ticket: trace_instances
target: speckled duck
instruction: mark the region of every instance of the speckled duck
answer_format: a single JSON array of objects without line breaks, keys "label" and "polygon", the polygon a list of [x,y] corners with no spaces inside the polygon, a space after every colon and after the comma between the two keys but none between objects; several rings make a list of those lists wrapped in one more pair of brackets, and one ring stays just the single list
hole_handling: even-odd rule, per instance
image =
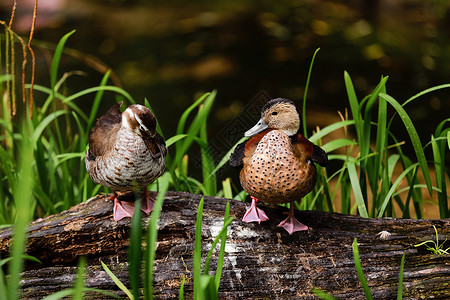
[{"label": "speckled duck", "polygon": [[[115,105],[99,118],[95,126],[89,133],[89,148],[86,153],[85,158],[86,168],[92,180],[96,183],[112,189],[113,193],[114,205],[113,217],[117,221],[125,217],[131,217],[134,212],[134,193],[145,187],[142,202],[142,209],[146,214],[150,213],[153,207],[154,200],[148,195],[146,186],[161,176],[165,168],[165,158],[167,151],[164,140],[156,131],[156,119],[150,110],[144,106],[138,104],[129,106],[123,113],[119,112],[122,102]],[[128,199],[133,201],[120,201]]]},{"label": "speckled duck", "polygon": [[260,222],[268,220],[266,214],[256,206],[258,201],[277,204],[286,203],[291,203],[288,217],[278,225],[286,230],[291,234],[296,231],[306,230],[309,228],[295,219],[293,202],[304,197],[314,188],[317,178],[314,162],[322,166],[327,165],[328,159],[325,151],[312,143],[299,133],[300,123],[300,118],[294,103],[288,99],[278,98],[265,103],[261,111],[261,118],[256,125],[245,133],[249,139],[236,147],[230,158],[230,164],[234,167],[242,168],[240,174],[240,181],[243,188],[251,196],[252,204],[243,217],[243,222]]}]

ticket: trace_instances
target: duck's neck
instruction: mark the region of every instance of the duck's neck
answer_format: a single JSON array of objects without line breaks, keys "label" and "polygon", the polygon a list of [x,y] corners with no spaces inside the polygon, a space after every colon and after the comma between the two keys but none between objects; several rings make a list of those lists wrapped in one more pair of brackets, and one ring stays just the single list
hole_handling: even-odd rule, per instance
[{"label": "duck's neck", "polygon": [[282,130],[285,134],[286,133],[289,137],[290,135],[290,137],[295,135],[298,131],[298,128],[290,128]]}]

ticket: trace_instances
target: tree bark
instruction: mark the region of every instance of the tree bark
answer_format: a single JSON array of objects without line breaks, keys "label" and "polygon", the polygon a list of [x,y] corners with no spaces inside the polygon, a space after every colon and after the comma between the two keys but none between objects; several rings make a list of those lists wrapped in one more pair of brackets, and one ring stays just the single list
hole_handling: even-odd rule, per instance
[{"label": "tree bark", "polygon": [[[223,217],[226,203],[230,200],[231,208],[230,216],[236,217],[229,227],[223,271],[219,292],[219,299],[313,299],[312,289],[317,288],[343,299],[360,299],[365,297],[355,269],[352,248],[353,239],[357,237],[363,270],[375,300],[396,298],[401,257],[406,250],[403,289],[404,299],[430,298],[441,299],[450,299],[450,255],[436,255],[421,247],[413,246],[423,241],[436,239],[433,224],[437,228],[441,242],[450,237],[450,220],[420,220],[385,218],[381,219],[366,219],[362,217],[314,211],[296,211],[296,217],[311,229],[289,235],[285,230],[276,226],[286,216],[282,213],[288,210],[281,207],[263,207],[270,220],[261,224],[241,222],[242,217],[248,204],[223,198],[205,197],[202,236],[202,256],[203,262],[213,240],[223,226]],[[86,256],[88,261],[86,286],[112,291],[118,295],[124,296],[101,267],[100,260],[104,262],[125,285],[129,287],[127,256],[130,222],[129,218],[115,222],[112,218],[112,203],[107,196],[98,196],[78,205],[67,211],[32,222],[29,227],[27,254],[38,258],[42,264],[27,261],[21,282],[23,299],[37,299],[63,289],[72,287],[79,256]],[[156,297],[162,299],[177,298],[182,278],[186,276],[185,295],[187,299],[192,298],[192,258],[194,246],[194,234],[197,206],[202,196],[169,191],[166,195],[160,219],[155,265],[154,290]],[[7,228],[0,231],[0,257],[8,257],[11,241],[11,230]],[[377,234],[383,230],[391,234],[385,241]],[[94,299],[108,298],[97,294],[89,296]],[[213,274],[217,260],[212,259],[211,269]],[[450,247],[450,242],[446,242],[444,248]],[[144,217],[143,223],[147,224],[148,218]]]}]

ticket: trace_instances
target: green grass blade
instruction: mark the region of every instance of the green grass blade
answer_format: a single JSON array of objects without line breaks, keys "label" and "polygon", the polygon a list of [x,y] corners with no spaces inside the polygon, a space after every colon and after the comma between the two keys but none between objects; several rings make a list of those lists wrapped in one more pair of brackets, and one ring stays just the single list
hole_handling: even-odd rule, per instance
[{"label": "green grass blade", "polygon": [[[371,128],[372,122],[371,124],[372,118],[371,119],[372,112],[372,108],[380,92],[381,91],[385,90],[385,84],[389,77],[382,77],[380,82],[374,90],[370,96],[368,100],[365,108],[363,124],[361,139],[360,143],[360,147],[359,151],[360,151],[362,157],[368,155],[370,150]],[[368,160],[364,160],[362,164]]]},{"label": "green grass blade", "polygon": [[383,215],[385,211],[387,205],[391,199],[392,196],[395,191],[398,187],[401,181],[406,175],[408,173],[412,170],[418,165],[416,164],[414,164],[410,166],[405,170],[404,170],[396,180],[389,190],[385,198],[382,203],[382,204],[378,212],[377,217],[381,218]]},{"label": "green grass blade", "polygon": [[[409,210],[410,202],[412,198],[414,191],[417,187],[419,185],[410,184],[409,185],[405,190],[409,191],[408,192],[404,206],[402,212],[402,218],[410,218],[410,212]],[[408,183],[411,182],[411,183],[415,182],[417,177],[417,173],[419,169],[419,167],[416,167],[412,176],[412,180],[408,179],[408,175],[407,177]],[[400,190],[395,193],[399,193],[403,190]],[[424,185],[422,186],[426,188],[426,186]]]},{"label": "green grass blade", "polygon": [[213,277],[209,275],[201,275],[199,279],[200,279],[199,288],[200,286],[199,296],[200,294],[199,299],[218,300],[218,296],[217,289],[216,289],[214,277]]},{"label": "green grass blade", "polygon": [[202,299],[200,296],[200,288],[201,266],[201,236],[202,222],[203,212],[204,198],[203,196],[199,203],[197,213],[195,232],[194,250],[193,259],[193,282],[194,280],[193,295],[194,293],[193,299],[196,300]]},{"label": "green grass blade", "polygon": [[402,106],[404,106],[408,104],[410,102],[428,93],[436,91],[441,89],[450,88],[450,84],[443,84],[441,85],[440,85],[426,89],[427,90],[422,91],[411,97],[406,101],[405,102]]},{"label": "green grass blade", "polygon": [[185,134],[180,134],[176,135],[170,138],[165,141],[166,143],[166,147],[168,148],[173,144],[182,139],[187,137],[189,135]]},{"label": "green grass blade", "polygon": [[245,137],[242,137],[239,141],[235,143],[235,144],[223,157],[217,165],[212,172],[214,175],[220,169],[229,161],[231,153],[233,152],[236,146],[245,140],[249,138]]},{"label": "green grass blade", "polygon": [[330,295],[324,291],[321,290],[317,288],[313,288],[312,290],[313,294],[314,294],[320,298],[320,299],[329,300],[336,300],[338,299]]},{"label": "green grass blade", "polygon": [[64,114],[68,114],[70,112],[66,111],[60,110],[52,113],[45,117],[39,124],[34,131],[32,137],[32,143],[33,147],[35,147],[40,137],[47,126],[58,117]]},{"label": "green grass blade", "polygon": [[[222,274],[225,252],[227,234],[227,230],[223,230],[221,234],[221,243],[217,265],[215,278],[215,282],[217,291],[218,291]],[[231,222],[234,218],[229,219],[230,207],[230,202],[227,202],[227,203],[224,216],[224,226],[222,227],[228,227],[231,223]],[[230,223],[227,224],[228,220],[231,220]]]},{"label": "green grass blade", "polygon": [[185,277],[183,277],[182,280],[180,287],[179,294],[179,300],[184,300],[184,289],[185,281]]},{"label": "green grass blade", "polygon": [[[217,183],[215,173],[213,172],[215,163],[209,147],[201,148],[202,169],[203,181],[203,186],[205,191],[205,195],[213,196],[217,194]],[[200,139],[207,145],[208,143],[206,125],[208,116],[212,107],[213,101],[217,93],[216,91],[213,91],[202,106],[200,106],[199,113],[200,118],[199,119],[200,124],[204,124],[200,128]]]},{"label": "green grass blade", "polygon": [[141,216],[141,196],[135,202],[135,207],[133,216],[131,222],[130,241],[128,253],[129,270],[129,274],[131,287],[132,292],[135,299],[140,299],[139,287],[141,282],[141,272],[142,250],[142,233],[143,235]]},{"label": "green grass blade", "polygon": [[[169,169],[174,170],[179,163],[189,147],[192,143],[192,139],[188,138],[191,136],[193,137],[197,135],[199,129],[200,131],[201,124],[194,124],[196,119],[198,120],[198,113],[190,127],[187,131],[188,137],[182,141],[178,141],[176,144],[176,155],[174,165]],[[183,134],[187,119],[192,111],[201,104],[210,96],[210,93],[206,93],[197,100],[190,106],[185,110],[179,120],[176,133],[178,135]]]},{"label": "green grass blade", "polygon": [[335,139],[321,146],[322,149],[327,152],[331,152],[336,150],[340,148],[346,147],[353,146],[357,145],[356,141],[348,139]]},{"label": "green grass blade", "polygon": [[400,268],[399,274],[399,278],[397,296],[397,300],[401,300],[402,299],[403,283],[403,276],[405,259],[406,251],[404,251],[402,256]]},{"label": "green grass blade", "polygon": [[165,195],[167,191],[169,184],[169,178],[161,175],[160,180],[160,187],[151,215],[150,220],[148,224],[146,236],[146,242],[147,246],[145,254],[145,262],[144,273],[145,277],[144,284],[144,299],[153,299],[153,281],[154,275],[153,270],[156,251],[156,246],[158,231],[158,224],[162,207],[164,200]]},{"label": "green grass blade", "polygon": [[23,268],[23,255],[25,250],[26,238],[26,230],[28,222],[31,220],[32,212],[32,199],[33,177],[32,166],[34,161],[33,154],[33,147],[30,146],[29,139],[24,139],[22,142],[20,156],[20,168],[19,175],[17,179],[17,187],[14,191],[14,195],[13,196],[17,211],[17,216],[14,225],[11,252],[12,261],[9,266],[8,295],[8,299],[19,299],[19,288],[20,274]]},{"label": "green grass blade", "polygon": [[340,121],[327,126],[323,128],[319,131],[312,135],[309,139],[311,142],[315,143],[324,137],[332,132],[341,128],[346,127],[350,125],[354,125],[356,121],[352,120],[346,120],[344,121]]},{"label": "green grass blade", "polygon": [[[219,240],[223,238],[223,234],[224,232],[226,233],[228,227],[234,219],[234,217],[230,218],[232,219],[226,219],[224,222],[223,228],[221,230],[214,240],[208,253],[207,257],[205,261],[204,271],[203,273],[204,275],[208,275],[209,274],[209,270],[210,262],[213,252],[217,245],[219,241]],[[225,236],[225,241],[226,239],[226,234]]]},{"label": "green grass blade", "polygon": [[[378,115],[377,129],[376,142],[376,152],[380,155],[375,159],[378,159],[377,163],[374,165],[379,168],[381,158],[382,158],[386,145],[387,130],[387,105],[386,101],[379,97],[380,101],[379,100]],[[385,85],[384,88],[379,92],[384,93],[386,92]]]},{"label": "green grass blade", "polygon": [[85,279],[86,267],[86,259],[84,256],[80,257],[79,263],[77,269],[77,275],[72,295],[72,299],[77,300],[82,300],[83,298],[83,293],[85,285],[84,283]]},{"label": "green grass blade", "polygon": [[129,299],[134,300],[134,297],[130,290],[120,281],[117,277],[108,267],[103,261],[100,261],[103,268],[108,275],[119,288],[126,294]]},{"label": "green grass blade", "polygon": [[[96,118],[99,106],[103,95],[105,90],[103,89],[99,89],[96,94],[92,105],[90,109],[89,118],[87,125],[88,130],[93,127],[93,125],[96,120]],[[108,70],[102,79],[99,86],[102,87],[106,86],[107,81],[108,81],[111,71],[112,70]]]},{"label": "green grass blade", "polygon": [[353,118],[355,123],[355,127],[358,139],[361,142],[363,139],[362,135],[363,131],[363,122],[361,118],[360,109],[360,105],[359,105],[352,81],[349,74],[345,71],[344,74],[344,79],[348,97],[351,110]]},{"label": "green grass blade", "polygon": [[431,179],[428,166],[426,160],[426,159],[420,139],[414,126],[410,118],[406,112],[403,108],[395,99],[390,96],[386,94],[380,94],[380,97],[384,99],[392,105],[395,109],[399,115],[402,120],[409,135],[418,160],[419,164],[420,165],[429,194],[432,195],[432,186]]},{"label": "green grass blade", "polygon": [[447,140],[448,148],[450,151],[450,130],[447,134]]},{"label": "green grass blade", "polygon": [[349,161],[348,164],[348,170],[349,176],[354,194],[356,201],[356,202],[360,216],[367,218],[369,217],[368,214],[367,208],[365,204],[361,189],[359,182],[357,173],[354,161]]},{"label": "green grass blade", "polygon": [[211,93],[206,93],[203,95],[198,99],[190,106],[185,110],[180,118],[177,128],[176,134],[182,134],[183,131],[188,117],[192,111],[204,101],[210,94]]},{"label": "green grass blade", "polygon": [[233,196],[231,184],[231,180],[228,176],[226,179],[222,181],[223,192],[223,196],[224,198],[233,199]]},{"label": "green grass blade", "polygon": [[10,74],[6,74],[4,75],[0,75],[0,83],[2,83],[7,81],[11,81],[13,78]]},{"label": "green grass blade", "polygon": [[373,299],[370,289],[368,285],[362,269],[361,261],[360,260],[357,239],[355,238],[352,245],[353,249],[354,260],[355,266],[358,276],[359,279],[364,291],[365,295],[366,295],[366,299],[371,300]]},{"label": "green grass blade", "polygon": [[3,271],[3,269],[0,269],[0,299],[8,299],[8,291],[7,286],[6,277]]},{"label": "green grass blade", "polygon": [[69,296],[72,295],[73,291],[72,289],[66,289],[59,291],[52,294],[43,298],[42,300],[59,300]]},{"label": "green grass blade", "polygon": [[52,89],[52,97],[55,90],[55,86],[56,84],[59,65],[59,64],[64,47],[65,44],[67,40],[71,35],[75,33],[75,30],[72,30],[72,31],[66,34],[62,37],[57,45],[52,61],[51,68],[50,80]]},{"label": "green grass blade", "polygon": [[320,49],[321,48],[317,48],[314,53],[312,58],[311,61],[307,77],[303,99],[302,114],[302,120],[303,134],[307,139],[307,133],[306,114],[306,104],[307,94],[309,86],[310,78],[311,78],[312,70],[315,58]]},{"label": "green grass blade", "polygon": [[[373,167],[368,170],[368,176],[372,191],[373,195],[373,202],[377,204],[379,197],[377,187],[381,176],[380,171],[383,167],[383,159],[387,150],[387,138],[388,134],[387,127],[387,102],[383,99],[379,97],[378,110],[378,118],[377,123],[376,142],[375,151],[378,155],[374,157],[373,162]],[[385,84],[379,92],[380,93],[385,93],[386,89]],[[374,205],[372,211],[374,216],[374,209],[376,205]]]},{"label": "green grass blade", "polygon": [[449,214],[448,208],[446,180],[445,177],[445,171],[443,166],[445,159],[445,145],[440,146],[441,141],[440,141],[432,136],[431,140],[434,162],[436,181],[437,188],[441,190],[441,192],[438,192],[438,200],[440,215],[441,219],[447,218]]},{"label": "green grass blade", "polygon": [[109,91],[114,92],[126,98],[126,100],[130,102],[131,103],[135,103],[135,101],[131,95],[129,93],[122,89],[118,87],[114,86],[98,86],[90,88],[81,91],[69,96],[64,98],[63,102],[67,104],[71,103],[72,101],[83,96],[88,95],[95,92],[102,91]]}]

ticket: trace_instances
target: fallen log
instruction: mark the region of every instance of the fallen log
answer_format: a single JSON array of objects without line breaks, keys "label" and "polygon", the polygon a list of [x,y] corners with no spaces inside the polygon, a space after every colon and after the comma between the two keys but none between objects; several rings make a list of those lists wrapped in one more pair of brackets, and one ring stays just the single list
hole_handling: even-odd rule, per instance
[{"label": "fallen log", "polygon": [[[363,270],[375,300],[396,298],[401,255],[406,251],[403,287],[404,299],[430,298],[441,299],[450,299],[450,255],[436,255],[421,247],[413,246],[425,240],[436,240],[433,224],[437,228],[441,242],[450,237],[450,220],[420,220],[385,218],[381,219],[367,219],[355,216],[315,211],[296,211],[296,217],[311,228],[307,231],[290,234],[275,226],[284,218],[285,209],[281,207],[264,207],[270,221],[259,224],[241,222],[242,217],[248,204],[223,198],[205,197],[202,236],[202,258],[204,259],[213,240],[223,226],[223,216],[226,203],[230,200],[231,207],[230,216],[236,217],[229,227],[223,271],[219,292],[219,299],[313,299],[312,289],[317,288],[343,299],[360,299],[365,297],[354,266],[352,247],[353,238],[357,237]],[[100,266],[100,260],[107,264],[119,279],[129,288],[127,255],[130,218],[115,222],[112,218],[112,203],[106,195],[93,198],[59,214],[32,222],[29,227],[27,253],[41,260],[42,264],[27,261],[22,277],[22,299],[37,299],[73,285],[79,256],[85,256],[88,262],[86,286],[107,290],[124,296]],[[164,299],[177,298],[182,278],[186,276],[185,295],[187,299],[192,298],[192,257],[194,246],[194,232],[197,207],[201,196],[184,193],[167,192],[160,220],[155,265],[154,290],[156,298]],[[0,257],[8,257],[11,241],[11,229],[0,229]],[[391,234],[384,240],[379,233],[385,230]],[[94,299],[108,298],[97,294],[88,296]],[[212,274],[216,262],[212,259]],[[144,216],[144,225],[149,220]],[[447,241],[444,246],[450,247]]]}]

